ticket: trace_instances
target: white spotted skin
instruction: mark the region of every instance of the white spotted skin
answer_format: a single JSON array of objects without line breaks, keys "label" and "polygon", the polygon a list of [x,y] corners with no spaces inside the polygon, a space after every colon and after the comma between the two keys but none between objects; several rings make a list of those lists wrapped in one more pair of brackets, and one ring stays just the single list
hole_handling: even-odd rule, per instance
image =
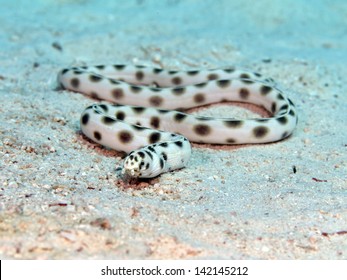
[{"label": "white spotted skin", "polygon": [[[105,146],[118,150],[130,153],[124,161],[122,173],[133,177],[150,178],[157,176],[162,173],[185,167],[189,160],[191,153],[191,144],[184,136],[163,131],[141,127],[137,126],[138,130],[134,133],[130,134],[122,134],[122,132],[128,132],[134,130],[135,126],[130,124],[131,122],[120,121],[109,115],[115,116],[117,111],[111,111],[118,106],[107,105],[105,104],[99,105],[95,104],[86,108],[81,117],[81,128],[83,133],[89,138]],[[149,145],[149,139],[154,136],[160,135],[160,141]],[[126,137],[132,138],[124,144]],[[138,156],[142,154],[145,156]]]},{"label": "white spotted skin", "polygon": [[[117,103],[119,105],[95,104],[87,107],[81,116],[81,130],[88,137],[94,141],[108,147],[130,153],[124,160],[122,173],[132,177],[145,178],[151,178],[166,172],[184,167],[188,164],[191,153],[191,146],[188,140],[201,143],[226,144],[265,143],[278,141],[291,135],[298,121],[295,105],[275,85],[273,79],[263,79],[260,74],[247,71],[237,70],[233,68],[182,72],[139,66],[112,65],[110,66],[101,66],[70,68],[59,71],[58,82],[62,88],[83,93],[95,97]],[[238,119],[230,118],[216,118],[190,115],[173,109],[185,109],[222,101],[232,101],[252,103],[263,107],[273,115],[268,118]]]},{"label": "white spotted skin", "polygon": [[146,146],[129,154],[129,156],[125,159],[122,172],[132,177],[150,178],[155,177],[163,173],[182,168],[186,166],[191,155],[191,146],[189,141],[185,137],[179,136],[173,141],[160,142],[152,145]]}]

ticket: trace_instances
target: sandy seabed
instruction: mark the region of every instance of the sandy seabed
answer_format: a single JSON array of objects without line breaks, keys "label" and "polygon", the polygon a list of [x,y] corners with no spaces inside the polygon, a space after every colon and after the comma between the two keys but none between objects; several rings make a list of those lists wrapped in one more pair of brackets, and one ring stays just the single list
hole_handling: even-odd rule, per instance
[{"label": "sandy seabed", "polygon": [[[2,105],[0,109],[0,259],[346,259],[347,249],[347,71],[345,66],[347,49],[347,4],[343,1],[294,1],[217,1],[213,0],[117,1],[70,1],[1,1],[0,60],[0,90]],[[224,67],[232,65],[259,72],[275,79],[297,106],[299,122],[294,134],[286,140],[274,144],[231,146],[195,145],[190,163],[187,168],[134,184],[125,184],[115,170],[123,155],[93,143],[82,135],[79,128],[79,117],[84,108],[95,101],[80,94],[56,90],[56,75],[61,68],[74,65],[111,64],[116,63],[141,64],[172,69],[195,69]],[[224,105],[207,109],[210,116],[248,114],[245,110]]]}]

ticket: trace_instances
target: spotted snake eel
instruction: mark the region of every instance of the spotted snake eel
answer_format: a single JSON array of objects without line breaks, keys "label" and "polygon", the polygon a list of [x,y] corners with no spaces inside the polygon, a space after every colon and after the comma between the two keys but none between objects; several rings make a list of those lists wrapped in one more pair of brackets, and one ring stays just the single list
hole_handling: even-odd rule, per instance
[{"label": "spotted snake eel", "polygon": [[[173,71],[142,66],[122,65],[100,65],[89,67],[85,66],[67,68],[60,71],[58,75],[58,82],[61,88],[86,94],[93,97],[110,101],[118,105],[112,105],[100,103],[92,105],[86,108],[80,118],[81,130],[87,137],[96,142],[110,148],[128,153],[123,163],[122,173],[134,178],[151,178],[163,173],[187,166],[191,153],[191,145],[189,140],[200,143],[227,144],[264,143],[277,141],[286,138],[293,132],[298,120],[295,107],[291,100],[280,90],[275,86],[273,79],[264,79],[260,74],[248,71],[243,71],[233,68],[207,70]],[[271,113],[271,117],[246,119],[222,118],[196,116],[182,112],[182,110],[203,105],[223,101],[232,101],[252,103],[263,107]]]}]

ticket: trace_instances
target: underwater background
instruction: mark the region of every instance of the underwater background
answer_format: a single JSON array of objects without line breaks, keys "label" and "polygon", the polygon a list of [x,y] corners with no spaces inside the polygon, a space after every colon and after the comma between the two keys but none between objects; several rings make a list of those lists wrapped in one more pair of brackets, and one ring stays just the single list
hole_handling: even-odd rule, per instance
[{"label": "underwater background", "polygon": [[[61,0],[12,1],[0,0],[0,117],[0,259],[346,259],[347,249],[347,93],[347,1],[341,0],[239,0],[135,0],[131,1]],[[292,136],[280,142],[263,145],[222,146],[194,144],[192,157],[187,168],[133,184],[125,184],[115,170],[121,161],[122,153],[104,148],[83,137],[79,127],[79,118],[83,109],[96,101],[79,94],[57,89],[56,78],[59,70],[66,67],[117,63],[122,64],[139,64],[177,70],[216,68],[233,66],[258,72],[274,79],[296,105],[300,121]],[[253,114],[242,108],[222,104],[197,112],[223,117]]]}]

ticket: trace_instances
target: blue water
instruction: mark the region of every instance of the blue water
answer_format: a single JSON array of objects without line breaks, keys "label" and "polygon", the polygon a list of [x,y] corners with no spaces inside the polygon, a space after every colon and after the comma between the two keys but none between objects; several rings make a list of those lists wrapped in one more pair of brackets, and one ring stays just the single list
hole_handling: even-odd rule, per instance
[{"label": "blue water", "polygon": [[[206,42],[206,48],[210,48],[211,41],[217,46],[231,45],[237,49],[241,49],[247,55],[254,57],[295,57],[319,59],[328,59],[334,58],[344,59],[347,33],[347,1],[341,0],[301,0],[258,1],[246,0],[241,1],[219,0],[166,0],[100,1],[96,0],[56,1],[39,0],[33,1],[20,0],[14,1],[0,0],[2,13],[1,22],[0,44],[1,48],[22,48],[21,41],[13,39],[19,37],[28,44],[62,39],[66,42],[74,41],[78,44],[79,38],[88,34],[97,37],[119,37],[120,44],[126,44],[129,49],[138,48],[143,44],[154,44],[159,47],[170,42],[178,49],[199,47]],[[42,34],[37,35],[37,30],[41,30]]]}]

